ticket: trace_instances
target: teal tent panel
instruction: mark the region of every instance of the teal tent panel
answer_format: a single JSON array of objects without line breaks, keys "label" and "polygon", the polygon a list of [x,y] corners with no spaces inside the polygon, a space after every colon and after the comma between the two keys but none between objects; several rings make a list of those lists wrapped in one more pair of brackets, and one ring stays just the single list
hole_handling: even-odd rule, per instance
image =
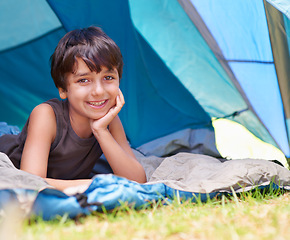
[{"label": "teal tent panel", "polygon": [[281,150],[285,153],[289,154],[289,148],[287,142],[287,134],[286,127],[284,121],[283,106],[276,75],[274,64],[248,63],[231,62],[230,65],[234,73],[239,80],[242,87],[255,110],[257,114],[266,127],[268,126],[268,129],[270,133],[277,141],[280,146]]},{"label": "teal tent panel", "polygon": [[12,125],[17,125],[21,128],[25,123],[29,114],[34,107],[44,101],[58,96],[58,92],[54,85],[52,78],[50,76],[50,68],[49,59],[57,43],[65,32],[61,28],[49,34],[30,42],[29,44],[25,44],[18,48],[14,48],[0,53],[0,75],[1,83],[0,94],[1,110],[6,114],[1,113],[0,121],[7,122]]},{"label": "teal tent panel", "polygon": [[[256,113],[274,138],[285,154],[289,154],[289,149],[284,119],[283,104],[281,98],[279,86],[274,66],[273,57],[264,5],[262,0],[258,1],[243,0],[231,1],[224,0],[222,4],[208,0],[202,2],[194,0],[192,2],[199,12],[211,33],[217,42],[225,58],[224,60],[228,61],[239,83],[242,87],[243,91],[253,107]],[[247,123],[244,125],[255,134],[256,130],[249,127]]]},{"label": "teal tent panel", "polygon": [[[130,1],[131,14],[135,26],[163,60],[166,65],[179,80],[191,93],[199,103],[211,117],[222,117],[248,108],[244,100],[227,75],[216,58],[213,53],[190,20],[179,5],[173,1],[166,1],[166,5],[163,1],[138,1],[138,5],[135,1]],[[245,125],[251,132],[265,141],[278,146],[255,115],[250,110],[247,112],[243,112],[240,116],[233,119]],[[175,49],[169,52],[168,49]]]},{"label": "teal tent panel", "polygon": [[[49,98],[57,96],[57,91],[50,76],[48,60],[59,39],[68,30],[92,25],[101,26],[117,43],[120,47],[124,57],[124,73],[121,84],[126,100],[126,104],[120,114],[132,145],[136,146],[156,138],[187,127],[207,127],[211,128],[210,117],[220,117],[247,108],[246,103],[229,78],[210,49],[177,1],[158,0],[142,1],[120,1],[96,1],[90,0],[85,3],[81,0],[67,1],[48,0],[47,2],[56,15],[48,14],[54,20],[46,25],[42,21],[38,23],[48,26],[44,32],[36,34],[35,26],[30,29],[37,39],[27,39],[22,47],[3,51],[0,56],[1,79],[12,79],[16,84],[10,83],[0,90],[3,108],[12,114],[5,114],[1,120],[12,124],[23,125],[29,113],[35,105]],[[246,61],[272,61],[271,52],[268,47],[268,39],[261,43],[265,51],[260,48],[252,49],[252,58]],[[252,113],[243,113],[239,118],[250,130],[263,128]],[[236,1],[231,4],[252,4],[251,12],[259,5],[258,1],[253,2],[248,1]],[[66,31],[62,30],[43,36],[47,32],[51,31],[62,24]],[[15,91],[16,98],[12,100],[11,88]],[[244,51],[237,49],[236,56],[241,55]],[[258,35],[265,36],[265,31],[259,31]],[[264,21],[258,22],[258,26],[264,26]],[[248,48],[254,48],[255,44],[250,43]],[[261,38],[256,38],[259,47]],[[46,5],[43,0],[36,3]],[[210,12],[212,18],[216,19],[214,13]],[[245,58],[228,60],[240,61]],[[231,51],[222,50],[230,55]],[[223,18],[216,22],[225,22]],[[258,9],[258,16],[263,10]],[[245,51],[247,58],[250,51]],[[24,80],[20,81],[21,76],[25,76]],[[109,13],[103,9],[111,9]],[[241,42],[240,46],[248,45]],[[268,137],[259,136],[264,140]],[[131,16],[133,17],[134,25],[132,23]],[[245,40],[251,40],[248,36]],[[28,80],[27,76],[34,80]],[[209,2],[204,0],[205,5]],[[223,14],[221,18],[227,15]]]},{"label": "teal tent panel", "polygon": [[198,0],[191,0],[193,4],[203,19],[222,51],[224,56],[227,60],[262,61],[273,61],[269,37],[269,33],[267,25],[264,6],[262,0],[234,0],[236,1],[224,0],[217,1],[207,0],[200,1]]},{"label": "teal tent panel", "polygon": [[60,27],[61,25],[59,21],[45,0],[11,0],[7,1],[0,1],[0,33],[1,31],[0,40],[1,43],[0,47],[0,51],[19,45],[34,39],[43,35],[44,34]]},{"label": "teal tent panel", "polygon": [[[172,73],[155,52],[135,29],[132,23],[128,3],[121,1],[88,1],[87,5],[80,1],[74,1],[72,5],[70,1],[49,1],[49,3],[66,29],[70,30],[76,27],[86,27],[92,25],[101,26],[107,34],[114,39],[121,49],[124,60],[124,73],[121,82],[121,88],[124,94],[126,103],[120,114],[128,138],[132,146],[136,147],[142,144],[157,138],[185,128],[189,128],[206,127],[212,129],[210,118],[194,98]],[[102,9],[110,9],[110,16],[108,19],[108,12]],[[95,14],[85,14],[92,11]]]},{"label": "teal tent panel", "polygon": [[191,92],[194,97],[210,116],[223,116],[248,107],[235,87],[202,37],[177,1],[145,0],[138,1],[130,1],[131,15],[135,26],[142,35],[154,49],[162,59],[166,65],[185,87]]},{"label": "teal tent panel", "polygon": [[188,91],[168,69],[156,54],[144,40],[140,36],[138,40],[142,61],[135,61],[136,67],[130,72],[135,74],[135,78],[125,79],[122,80],[122,89],[125,94],[128,108],[124,107],[124,111],[122,110],[120,115],[125,126],[126,132],[133,146],[137,146],[154,139],[185,128],[211,128],[211,121],[209,117],[200,106]]}]

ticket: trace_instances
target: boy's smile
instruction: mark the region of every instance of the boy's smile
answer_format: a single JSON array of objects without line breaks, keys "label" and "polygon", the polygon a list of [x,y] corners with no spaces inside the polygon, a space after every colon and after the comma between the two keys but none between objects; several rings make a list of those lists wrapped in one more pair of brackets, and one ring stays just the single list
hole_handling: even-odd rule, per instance
[{"label": "boy's smile", "polygon": [[116,103],[116,98],[119,93],[119,76],[117,71],[115,68],[110,70],[103,66],[100,73],[92,72],[81,58],[77,58],[77,61],[75,71],[66,75],[67,90],[59,89],[60,97],[64,99],[68,97],[69,107],[69,112],[71,120],[76,124],[88,124],[90,119],[99,119],[106,115],[106,114]]},{"label": "boy's smile", "polygon": [[94,106],[99,106],[103,105],[106,101],[105,99],[104,101],[96,102],[91,102],[88,104],[92,104]]}]

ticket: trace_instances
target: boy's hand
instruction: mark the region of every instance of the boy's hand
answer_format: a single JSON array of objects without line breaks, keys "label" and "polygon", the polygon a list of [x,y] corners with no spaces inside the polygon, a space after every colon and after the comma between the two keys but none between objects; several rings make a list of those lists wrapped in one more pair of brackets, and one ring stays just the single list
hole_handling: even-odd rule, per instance
[{"label": "boy's hand", "polygon": [[107,130],[108,125],[109,125],[114,118],[115,118],[122,108],[125,103],[123,94],[122,93],[120,89],[119,90],[119,94],[116,98],[116,105],[111,108],[106,115],[99,119],[91,119],[90,122],[93,133],[97,133],[100,130]]}]

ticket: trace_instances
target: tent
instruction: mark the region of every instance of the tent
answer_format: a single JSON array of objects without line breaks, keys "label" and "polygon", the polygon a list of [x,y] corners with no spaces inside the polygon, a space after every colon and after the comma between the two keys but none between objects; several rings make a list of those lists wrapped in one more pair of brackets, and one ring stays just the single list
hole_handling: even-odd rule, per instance
[{"label": "tent", "polygon": [[290,115],[288,91],[289,73],[289,36],[290,26],[288,1],[240,0],[236,1],[156,0],[112,0],[108,1],[94,0],[81,1],[29,0],[1,1],[0,28],[2,33],[0,37],[0,72],[1,86],[0,90],[1,112],[0,121],[22,127],[34,106],[58,95],[49,72],[49,59],[59,39],[69,30],[94,25],[102,27],[119,45],[124,57],[124,76],[121,83],[121,88],[126,98],[126,105],[120,114],[129,140],[134,148],[147,142],[185,128],[211,128],[211,119],[229,116],[246,127],[259,138],[280,148],[286,156],[290,156],[288,133],[288,126]]},{"label": "tent", "polygon": [[126,103],[120,114],[127,136],[133,148],[152,146],[154,141],[188,129],[194,130],[213,136],[212,119],[228,118],[243,125],[256,136],[262,140],[282,150],[286,157],[290,157],[289,139],[290,121],[289,77],[290,73],[290,3],[286,0],[216,0],[111,0],[107,1],[97,0],[24,0],[0,1],[0,79],[1,83],[0,94],[1,110],[0,121],[22,127],[33,107],[44,101],[59,96],[50,76],[49,59],[60,38],[68,31],[92,25],[99,26],[120,46],[124,59],[124,73],[121,82],[121,88],[126,99]]}]

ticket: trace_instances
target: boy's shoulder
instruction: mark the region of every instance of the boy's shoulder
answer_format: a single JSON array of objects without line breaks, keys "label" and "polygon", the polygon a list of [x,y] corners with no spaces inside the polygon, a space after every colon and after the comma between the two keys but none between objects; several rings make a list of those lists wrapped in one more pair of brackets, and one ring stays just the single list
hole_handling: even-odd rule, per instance
[{"label": "boy's shoulder", "polygon": [[67,118],[63,115],[67,115],[68,109],[66,101],[62,101],[56,98],[49,100],[42,103],[36,106],[32,111],[29,118],[36,116],[40,116],[40,115],[49,117],[50,116],[53,114],[53,115],[58,116],[62,116],[66,119]]},{"label": "boy's shoulder", "polygon": [[36,106],[32,111],[29,118],[31,119],[32,117],[41,115],[44,116],[48,116],[48,114],[53,114],[54,112],[54,111],[53,107],[49,104],[48,105],[45,101],[44,103],[42,103]]},{"label": "boy's shoulder", "polygon": [[63,120],[61,121],[67,121],[69,120],[68,111],[68,103],[67,99],[65,100],[60,100],[56,98],[54,98],[42,103],[46,105],[46,106],[50,106],[54,112],[54,113],[58,119],[59,117]]}]

